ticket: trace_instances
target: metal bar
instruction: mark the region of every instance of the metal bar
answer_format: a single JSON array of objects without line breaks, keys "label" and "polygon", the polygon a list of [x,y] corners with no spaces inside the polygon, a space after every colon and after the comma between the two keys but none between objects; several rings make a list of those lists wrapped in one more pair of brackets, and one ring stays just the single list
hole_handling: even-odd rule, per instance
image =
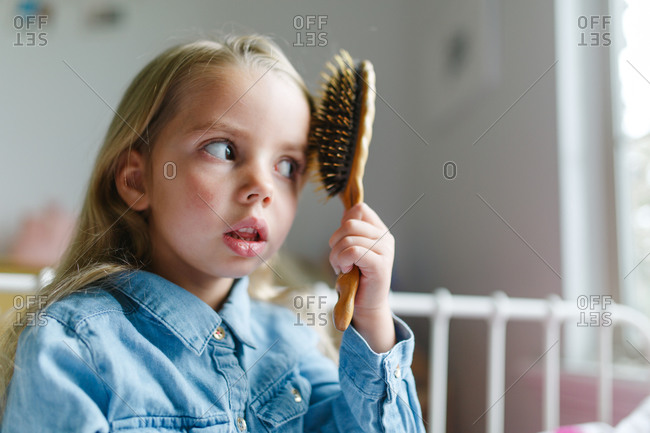
[{"label": "metal bar", "polygon": [[0,292],[24,293],[33,292],[39,287],[39,276],[32,274],[10,273],[0,273]]},{"label": "metal bar", "polygon": [[431,337],[430,347],[431,353],[430,357],[432,364],[429,379],[429,393],[430,397],[429,406],[429,417],[433,433],[445,433],[446,429],[447,396],[448,370],[449,328],[449,320],[451,309],[451,296],[447,290],[438,290],[436,295],[437,303],[437,308],[432,312],[431,329],[430,337]]},{"label": "metal bar", "polygon": [[[545,350],[549,350],[546,354],[544,382],[544,431],[550,431],[555,430],[559,425],[560,401],[560,349],[559,345],[555,346],[560,338],[560,323],[558,319],[559,311],[559,307],[562,301],[556,295],[548,300],[548,304],[549,314],[546,322],[545,341]],[[553,347],[550,351],[549,347]]]},{"label": "metal bar", "polygon": [[501,292],[496,292],[492,300],[493,306],[493,312],[492,316],[489,320],[489,343],[487,405],[487,433],[503,433],[504,429],[505,409],[505,365],[506,329],[508,309],[508,299],[506,295]]},{"label": "metal bar", "polygon": [[599,326],[599,383],[598,392],[599,396],[598,407],[599,420],[607,424],[611,424],[613,411],[612,402],[613,380],[612,370],[613,348],[613,335],[611,326]]}]

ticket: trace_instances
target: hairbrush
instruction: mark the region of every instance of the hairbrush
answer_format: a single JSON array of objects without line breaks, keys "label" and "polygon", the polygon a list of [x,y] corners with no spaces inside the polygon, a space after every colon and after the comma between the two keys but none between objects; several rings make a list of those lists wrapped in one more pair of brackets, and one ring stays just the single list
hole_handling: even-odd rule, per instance
[{"label": "hairbrush", "polygon": [[[320,178],[329,197],[339,195],[346,210],[363,201],[363,189],[362,180],[372,134],[372,128],[375,112],[375,75],[373,65],[367,60],[355,63],[347,51],[342,50],[326,66],[331,74],[323,74],[324,81],[321,100],[312,120],[309,141],[317,153]],[[360,270],[355,264],[351,271],[338,276],[336,284],[339,298],[334,310],[334,320],[337,330],[344,331],[349,326],[354,312],[354,302],[360,279]]]}]

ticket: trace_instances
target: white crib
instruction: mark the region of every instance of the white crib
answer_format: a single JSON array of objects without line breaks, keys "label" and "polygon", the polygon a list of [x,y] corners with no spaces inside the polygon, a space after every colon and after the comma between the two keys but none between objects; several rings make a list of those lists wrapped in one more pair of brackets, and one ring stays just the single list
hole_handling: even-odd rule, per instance
[{"label": "white crib", "polygon": [[[543,421],[545,431],[559,427],[560,401],[560,350],[549,350],[559,343],[562,324],[570,320],[579,320],[580,311],[575,300],[562,300],[557,296],[546,299],[510,298],[499,292],[491,296],[452,295],[445,289],[439,289],[432,293],[392,292],[391,305],[396,314],[406,317],[425,317],[430,319],[429,388],[429,417],[428,432],[433,433],[446,433],[449,323],[451,319],[484,319],[488,326],[487,406],[485,414],[488,433],[503,433],[505,406],[504,402],[506,353],[506,326],[509,321],[531,321],[543,323],[545,332]],[[618,304],[606,305],[607,311],[611,313],[612,326],[598,326],[599,341],[598,402],[600,422],[612,423],[612,394],[613,325],[629,326],[640,331],[646,341],[645,347],[650,347],[650,319],[633,308]],[[38,275],[0,273],[0,292],[10,291],[17,294],[25,294],[34,291],[52,279],[52,270],[45,269]]]},{"label": "white crib", "polygon": [[[575,300],[562,300],[557,296],[547,299],[510,298],[499,292],[490,297],[479,296],[451,295],[446,289],[439,289],[432,293],[392,293],[391,303],[395,313],[402,316],[430,317],[430,322],[429,429],[430,433],[444,433],[446,428],[449,322],[451,318],[466,319],[484,319],[488,326],[487,406],[485,414],[488,433],[502,433],[504,429],[504,412],[506,345],[506,324],[510,321],[531,321],[543,323],[545,332],[544,371],[544,389],[543,414],[544,430],[551,430],[559,427],[560,401],[560,350],[549,350],[559,343],[562,324],[574,318],[578,324],[581,312]],[[646,340],[646,347],[650,347],[650,318],[625,305],[612,304],[606,306],[606,311],[610,312],[611,326],[598,326],[599,341],[598,402],[599,421],[611,423],[612,418],[613,378],[612,371],[613,349],[613,325],[626,325],[639,330]]]}]

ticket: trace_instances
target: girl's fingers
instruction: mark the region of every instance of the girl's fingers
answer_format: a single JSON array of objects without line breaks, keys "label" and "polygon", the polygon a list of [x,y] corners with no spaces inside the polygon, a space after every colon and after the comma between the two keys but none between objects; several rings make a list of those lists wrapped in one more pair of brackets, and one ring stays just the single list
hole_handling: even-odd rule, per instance
[{"label": "girl's fingers", "polygon": [[365,203],[360,203],[345,211],[340,226],[332,235],[329,242],[331,248],[330,257],[330,263],[337,274],[349,272],[355,264],[359,267],[362,273],[361,286],[370,284],[374,287],[389,287],[390,273],[394,251],[394,238],[378,215]]},{"label": "girl's fingers", "polygon": [[344,221],[341,226],[333,233],[329,241],[329,246],[331,248],[342,239],[348,236],[354,236],[365,237],[371,239],[378,239],[386,232],[381,229],[367,222],[357,219],[350,219]]},{"label": "girl's fingers", "polygon": [[377,227],[386,230],[388,229],[381,219],[373,209],[365,203],[360,203],[343,212],[342,223],[348,219],[356,219],[364,221],[369,223]]},{"label": "girl's fingers", "polygon": [[355,236],[348,236],[343,238],[333,246],[330,255],[330,262],[335,271],[340,271],[347,272],[351,268],[353,264],[357,264],[360,268],[369,268],[378,263],[377,260],[383,261],[384,257],[391,256],[391,249],[386,247],[392,242],[392,237],[389,233],[387,236],[377,239]]},{"label": "girl's fingers", "polygon": [[349,236],[342,239],[333,246],[330,255],[330,260],[340,256],[344,251],[357,247],[364,251],[371,249],[376,242],[376,240],[370,239],[364,237],[354,236]]},{"label": "girl's fingers", "polygon": [[337,254],[330,256],[330,263],[337,274],[342,273],[347,273],[352,269],[353,265],[357,265],[365,275],[364,270],[371,268],[368,264],[376,261],[380,255],[372,249],[367,247],[363,247],[358,245],[353,245],[342,250]]}]

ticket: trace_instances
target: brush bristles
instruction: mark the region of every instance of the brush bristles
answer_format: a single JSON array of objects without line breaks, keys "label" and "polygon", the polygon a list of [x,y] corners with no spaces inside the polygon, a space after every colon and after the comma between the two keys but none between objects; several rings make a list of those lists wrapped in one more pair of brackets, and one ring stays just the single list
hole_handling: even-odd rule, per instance
[{"label": "brush bristles", "polygon": [[336,64],[328,63],[327,68],[331,71],[330,75],[323,74],[325,80],[321,102],[313,117],[309,140],[310,144],[317,153],[320,172],[320,177],[329,196],[334,196],[341,192],[347,184],[355,151],[357,138],[360,106],[360,72],[347,51],[341,50],[341,54],[334,57]]}]

